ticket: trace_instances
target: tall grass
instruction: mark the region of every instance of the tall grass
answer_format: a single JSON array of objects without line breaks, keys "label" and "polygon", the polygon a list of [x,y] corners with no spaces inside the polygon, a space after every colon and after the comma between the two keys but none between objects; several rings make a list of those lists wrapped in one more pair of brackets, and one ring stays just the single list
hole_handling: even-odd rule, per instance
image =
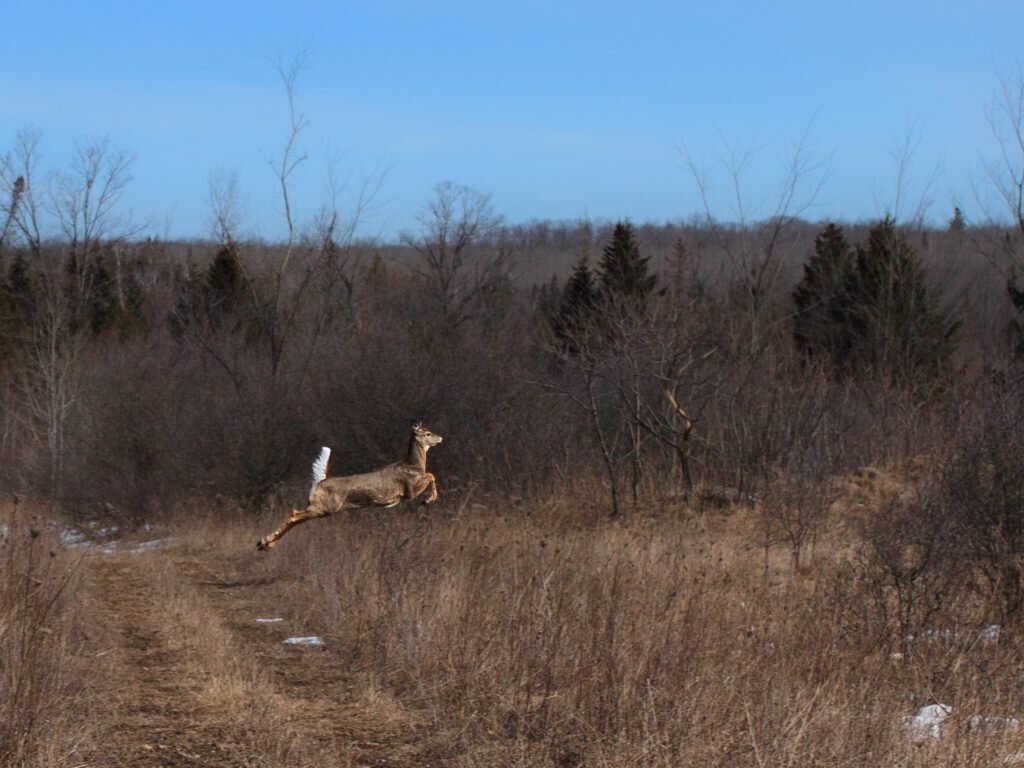
[{"label": "tall grass", "polygon": [[70,759],[84,732],[78,697],[85,687],[86,672],[77,653],[82,643],[82,618],[73,600],[78,586],[77,558],[60,546],[57,534],[30,508],[16,502],[0,505],[0,525],[4,534],[0,543],[0,765],[61,765]]},{"label": "tall grass", "polygon": [[[733,511],[726,516],[690,516],[685,510],[610,523],[573,510],[569,502],[553,502],[529,512],[493,506],[464,510],[455,518],[365,513],[314,523],[281,545],[271,567],[289,576],[304,621],[327,636],[366,687],[381,688],[445,733],[449,765],[959,765],[992,764],[1024,748],[1024,733],[1000,729],[981,734],[967,727],[971,714],[995,717],[1024,713],[1024,657],[1015,638],[1005,633],[1001,643],[925,641],[909,645],[893,634],[848,543],[853,532],[833,529],[811,563],[795,573],[785,552],[774,554],[766,577],[753,530],[753,513]],[[901,718],[935,701],[953,706],[952,735],[941,742],[918,744],[901,727]]]}]

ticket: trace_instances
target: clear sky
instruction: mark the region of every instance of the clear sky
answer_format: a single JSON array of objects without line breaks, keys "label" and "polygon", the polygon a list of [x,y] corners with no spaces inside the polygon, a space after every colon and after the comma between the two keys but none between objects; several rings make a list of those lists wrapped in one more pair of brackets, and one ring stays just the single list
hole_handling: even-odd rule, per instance
[{"label": "clear sky", "polygon": [[325,180],[332,162],[351,193],[366,177],[385,172],[376,203],[361,232],[388,238],[415,227],[415,217],[439,182],[451,180],[491,194],[494,208],[509,220],[631,217],[636,223],[687,218],[702,208],[684,153],[706,170],[715,215],[733,218],[724,158],[732,149],[751,153],[740,181],[750,215],[770,215],[790,150],[806,134],[805,151],[828,165],[828,176],[807,218],[866,219],[893,205],[897,177],[893,157],[909,139],[913,147],[903,199],[917,198],[929,186],[932,218],[944,221],[956,199],[971,217],[983,160],[996,151],[986,117],[1001,72],[1015,71],[1024,55],[1024,1],[993,1],[693,2],[509,2],[301,2],[200,2],[0,0],[0,153],[9,150],[20,127],[41,129],[44,167],[65,168],[76,144],[108,136],[111,146],[137,154],[124,204],[157,235],[206,237],[209,178],[216,168],[237,172],[246,203],[243,230],[273,238],[283,230],[268,158],[280,153],[287,131],[287,102],[272,60],[309,52],[297,85],[298,108],[309,122],[300,140],[307,158],[292,184],[300,218],[307,219],[326,198]]}]

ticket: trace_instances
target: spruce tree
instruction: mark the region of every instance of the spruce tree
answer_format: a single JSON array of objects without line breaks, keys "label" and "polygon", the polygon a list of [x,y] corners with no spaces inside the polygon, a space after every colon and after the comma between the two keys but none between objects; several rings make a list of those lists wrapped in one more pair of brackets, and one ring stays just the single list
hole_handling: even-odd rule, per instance
[{"label": "spruce tree", "polygon": [[850,370],[871,370],[886,374],[898,381],[908,383],[919,377],[933,378],[948,369],[958,324],[937,307],[927,288],[924,269],[912,246],[904,239],[891,218],[887,217],[870,230],[867,242],[858,248],[854,268],[847,277],[846,298],[849,302],[848,318],[850,349],[844,362]]},{"label": "spruce tree", "polygon": [[93,261],[91,272],[91,288],[88,295],[87,314],[89,328],[94,335],[99,335],[116,323],[120,314],[121,308],[114,291],[113,279],[102,255],[96,255]]},{"label": "spruce tree", "polygon": [[805,265],[803,277],[793,293],[795,310],[793,336],[797,349],[806,360],[823,359],[835,363],[841,358],[846,344],[843,328],[848,307],[844,294],[853,264],[853,250],[847,241],[841,227],[831,222],[815,239],[814,254]]},{"label": "spruce tree", "polygon": [[36,314],[37,285],[28,263],[19,252],[10,265],[6,278],[0,285],[0,359],[10,356],[28,335]]},{"label": "spruce tree", "polygon": [[562,292],[558,310],[553,322],[553,330],[557,338],[571,349],[578,352],[578,342],[593,319],[597,298],[594,276],[590,268],[588,251],[584,248],[580,252],[572,273]]},{"label": "spruce tree", "polygon": [[1024,288],[1017,287],[1016,276],[1011,274],[1007,282],[1007,290],[1014,312],[1014,316],[1009,326],[1014,356],[1019,360],[1024,359]]},{"label": "spruce tree", "polygon": [[794,343],[805,357],[831,360],[840,376],[881,375],[896,383],[909,384],[931,380],[949,370],[958,325],[947,312],[939,308],[927,288],[924,269],[912,246],[908,244],[889,217],[871,229],[867,240],[852,253],[840,228],[830,224],[816,239],[815,254],[805,266],[805,275],[793,294],[795,308]]},{"label": "spruce tree", "polygon": [[958,206],[954,206],[953,216],[947,222],[949,231],[954,232],[963,232],[966,228],[966,223],[962,211]]},{"label": "spruce tree", "polygon": [[649,258],[641,255],[632,224],[627,221],[621,221],[615,225],[611,240],[604,248],[598,270],[601,298],[607,302],[625,301],[643,309],[656,284],[656,276],[649,272]]},{"label": "spruce tree", "polygon": [[217,252],[208,269],[203,294],[203,303],[206,316],[212,328],[219,327],[224,318],[235,313],[242,295],[244,277],[235,244],[229,243],[222,246]]}]

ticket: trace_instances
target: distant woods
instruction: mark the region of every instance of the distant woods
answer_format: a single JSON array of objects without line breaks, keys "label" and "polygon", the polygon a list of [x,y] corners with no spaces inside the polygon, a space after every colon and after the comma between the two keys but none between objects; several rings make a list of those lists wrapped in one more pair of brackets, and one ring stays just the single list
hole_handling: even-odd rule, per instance
[{"label": "distant woods", "polygon": [[[361,240],[355,233],[373,189],[359,193],[354,210],[342,214],[331,201],[303,221],[291,195],[303,122],[287,71],[282,75],[290,100],[288,141],[274,165],[289,235],[280,243],[251,239],[240,230],[239,180],[220,173],[210,182],[211,239],[177,243],[139,235],[143,228],[124,215],[134,158],[101,141],[79,146],[66,171],[40,174],[39,132],[22,131],[0,169],[0,483],[76,510],[106,508],[137,516],[196,499],[247,511],[290,502],[319,446],[332,445],[336,470],[357,473],[393,456],[409,418],[423,418],[450,439],[436,461],[447,500],[494,493],[515,501],[598,488],[594,502],[609,515],[718,496],[741,500],[773,491],[783,477],[799,486],[784,493],[811,497],[829,475],[869,462],[939,450],[948,445],[949,416],[1019,385],[1024,342],[1024,220],[971,222],[955,207],[943,227],[886,218],[868,223],[810,222],[788,201],[770,220],[723,224],[710,215],[664,225],[593,221],[509,224],[482,191],[450,182],[437,185],[411,229],[390,243]],[[807,173],[799,162],[791,173],[794,185]]]},{"label": "distant woods", "polygon": [[[911,448],[874,422],[877,409],[900,413],[919,436],[932,408],[996,371],[1015,371],[1022,346],[1020,293],[978,251],[999,234],[989,230],[905,228],[887,219],[870,226],[793,224],[778,291],[757,300],[768,308],[770,335],[751,347],[744,303],[748,299],[714,235],[703,226],[566,223],[505,224],[480,192],[448,185],[425,210],[421,228],[394,245],[301,238],[284,265],[285,245],[239,239],[186,243],[107,237],[82,245],[9,235],[0,252],[0,377],[2,400],[3,483],[77,507],[105,503],[138,515],[178,499],[215,496],[250,509],[271,502],[301,476],[320,443],[337,446],[336,462],[348,472],[364,469],[391,455],[408,416],[424,416],[453,438],[438,462],[450,488],[521,494],[558,486],[583,472],[599,481],[612,514],[624,514],[666,494],[690,495],[707,486],[758,490],[787,467],[804,467],[814,451],[823,449],[832,468]],[[8,219],[16,216],[21,184],[9,188]]]}]

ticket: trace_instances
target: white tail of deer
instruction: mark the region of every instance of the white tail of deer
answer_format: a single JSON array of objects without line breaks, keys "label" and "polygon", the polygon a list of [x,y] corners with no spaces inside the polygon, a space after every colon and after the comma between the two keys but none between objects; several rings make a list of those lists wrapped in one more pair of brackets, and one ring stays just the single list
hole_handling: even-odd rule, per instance
[{"label": "white tail of deer", "polygon": [[442,438],[426,429],[419,421],[412,425],[408,453],[404,459],[374,472],[343,477],[327,478],[327,468],[331,452],[328,447],[323,447],[312,468],[312,485],[305,510],[292,510],[283,524],[275,531],[259,540],[257,550],[270,550],[286,532],[299,523],[351,509],[367,507],[392,507],[403,501],[414,499],[430,488],[430,494],[423,503],[433,503],[438,497],[435,477],[426,468],[427,453],[430,448],[441,443]]},{"label": "white tail of deer", "polygon": [[319,455],[313,464],[311,474],[312,483],[309,495],[309,501],[312,501],[318,484],[327,477],[327,470],[331,452],[329,447],[323,446]]}]

